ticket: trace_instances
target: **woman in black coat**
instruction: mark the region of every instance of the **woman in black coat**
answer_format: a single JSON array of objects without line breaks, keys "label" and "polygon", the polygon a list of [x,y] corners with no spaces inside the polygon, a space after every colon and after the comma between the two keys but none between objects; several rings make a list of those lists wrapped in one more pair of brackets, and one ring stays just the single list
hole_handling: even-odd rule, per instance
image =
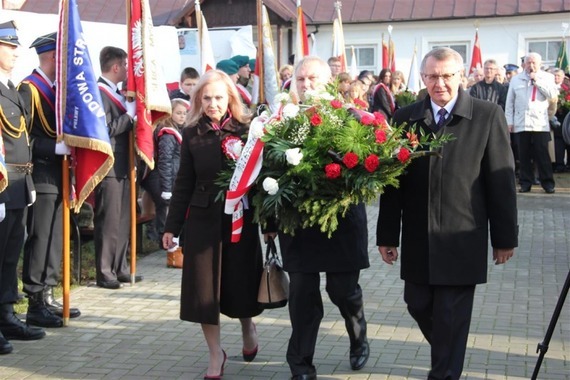
[{"label": "woman in black coat", "polygon": [[189,127],[184,129],[181,149],[180,166],[175,183],[163,237],[163,244],[166,249],[174,247],[173,237],[184,233],[183,251],[184,255],[181,296],[181,319],[201,324],[210,355],[206,379],[221,378],[227,356],[220,343],[220,313],[230,317],[240,319],[244,343],[243,356],[246,361],[253,361],[258,349],[257,335],[252,318],[262,312],[257,302],[257,296],[262,267],[262,259],[258,226],[252,222],[252,210],[244,209],[244,220],[240,242],[230,243],[232,216],[224,214],[224,202],[215,200],[221,188],[215,184],[219,171],[228,167],[230,140],[239,145],[248,131],[249,115],[245,112],[234,84],[226,74],[215,69],[204,74],[195,88],[189,117]]},{"label": "woman in black coat", "polygon": [[379,73],[379,78],[373,93],[373,101],[371,107],[371,111],[376,112],[381,112],[385,116],[386,120],[391,120],[394,114],[395,110],[395,104],[394,97],[390,89],[390,85],[392,76],[392,72],[388,69],[384,69]]}]

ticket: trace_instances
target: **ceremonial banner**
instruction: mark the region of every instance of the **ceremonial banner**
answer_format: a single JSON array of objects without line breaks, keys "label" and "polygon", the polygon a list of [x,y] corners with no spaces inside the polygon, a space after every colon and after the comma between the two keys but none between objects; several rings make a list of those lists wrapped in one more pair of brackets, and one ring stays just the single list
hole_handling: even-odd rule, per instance
[{"label": "ceremonial banner", "polygon": [[566,73],[570,73],[570,67],[568,59],[568,57],[566,49],[566,41],[567,40],[563,39],[560,47],[556,62],[556,67],[561,69]]},{"label": "ceremonial banner", "polygon": [[475,41],[473,49],[471,63],[470,65],[469,74],[473,73],[475,69],[479,69],[483,67],[482,61],[481,52],[478,36],[478,31],[476,31],[475,37]]},{"label": "ceremonial banner", "polygon": [[297,12],[296,35],[295,64],[299,62],[305,56],[309,55],[309,46],[308,42],[306,25],[301,5],[301,0],[297,0]]},{"label": "ceremonial banner", "polygon": [[418,94],[421,88],[421,84],[417,61],[417,49],[415,45],[411,65],[407,88],[414,93]]},{"label": "ceremonial banner", "polygon": [[106,175],[114,164],[114,159],[107,129],[105,113],[102,104],[101,97],[91,62],[87,44],[84,38],[79,16],[76,0],[62,0],[60,4],[56,56],[56,116],[58,141],[64,141],[70,148],[74,148],[72,154],[75,177],[75,192],[72,206],[77,212],[86,198]]},{"label": "ceremonial banner", "polygon": [[152,171],[154,167],[154,158],[153,127],[160,121],[171,114],[171,104],[156,52],[155,46],[156,42],[154,37],[152,19],[148,0],[131,0],[131,13],[128,18],[129,31],[127,97],[136,100],[136,112],[137,120],[135,134],[135,147],[137,153]]},{"label": "ceremonial banner", "polygon": [[206,21],[201,11],[200,5],[200,1],[196,0],[195,7],[196,18],[200,51],[200,65],[201,75],[210,70],[214,69],[216,66],[216,60],[215,62],[212,46]]},{"label": "ceremonial banner", "polygon": [[1,131],[0,129],[0,192],[2,192],[7,186],[8,182],[7,173],[5,165],[4,154],[4,148]]},{"label": "ceremonial banner", "polygon": [[262,33],[263,71],[263,91],[266,103],[270,106],[271,111],[274,112],[279,105],[276,101],[276,97],[279,91],[278,80],[278,73],[277,64],[274,53],[272,35],[272,31],[267,10],[264,4],[262,7]]},{"label": "ceremonial banner", "polygon": [[354,46],[351,46],[351,63],[349,71],[352,81],[353,80],[357,79],[359,73],[358,71],[356,58],[355,53]]},{"label": "ceremonial banner", "polygon": [[394,43],[392,39],[392,35],[391,30],[392,32],[392,27],[390,24],[388,28],[389,32],[388,53],[389,60],[388,62],[389,66],[388,67],[392,72],[396,71],[395,54],[395,47]]},{"label": "ceremonial banner", "polygon": [[389,68],[390,64],[389,49],[388,45],[384,40],[384,35],[382,32],[382,65],[381,69]]},{"label": "ceremonial banner", "polygon": [[256,57],[256,62],[255,66],[251,68],[251,73],[250,73],[252,81],[251,96],[252,94],[252,104],[256,105],[260,104],[260,88],[261,84],[260,77],[260,66],[261,66],[258,62],[262,62],[262,53],[258,50]]},{"label": "ceremonial banner", "polygon": [[335,2],[336,16],[333,22],[333,48],[331,56],[340,58],[341,68],[341,72],[347,72],[347,62],[345,48],[344,36],[342,22],[340,6],[341,2]]}]

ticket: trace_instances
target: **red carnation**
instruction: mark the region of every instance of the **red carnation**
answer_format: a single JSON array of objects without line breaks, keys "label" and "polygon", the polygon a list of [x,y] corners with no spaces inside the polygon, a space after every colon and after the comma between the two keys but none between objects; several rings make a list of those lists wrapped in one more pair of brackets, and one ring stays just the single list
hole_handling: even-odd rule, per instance
[{"label": "red carnation", "polygon": [[340,100],[336,99],[335,99],[330,102],[332,103],[330,103],[333,108],[338,109],[342,108],[342,102]]},{"label": "red carnation", "polygon": [[366,113],[362,115],[361,120],[360,120],[362,124],[366,125],[370,125],[374,123],[374,117],[368,113]]},{"label": "red carnation", "polygon": [[382,113],[378,112],[374,112],[373,114],[374,116],[374,120],[373,124],[376,126],[384,125],[385,127],[387,124],[387,122],[385,117]]},{"label": "red carnation", "polygon": [[376,137],[376,143],[380,144],[384,143],[387,139],[385,131],[380,129],[376,129],[374,132]]},{"label": "red carnation", "polygon": [[325,170],[326,176],[329,179],[335,179],[341,176],[341,167],[339,164],[335,163],[330,163],[325,166]]},{"label": "red carnation", "polygon": [[401,148],[397,156],[397,157],[400,162],[405,163],[410,157],[410,151],[406,148]]},{"label": "red carnation", "polygon": [[343,162],[348,169],[351,169],[355,167],[358,163],[359,159],[358,155],[352,152],[347,152],[343,158]]},{"label": "red carnation", "polygon": [[366,103],[362,100],[357,98],[356,97],[353,101],[355,105],[360,107],[361,108],[366,108],[368,107]]},{"label": "red carnation", "polygon": [[371,173],[375,171],[379,165],[379,159],[377,155],[371,154],[364,161],[364,166],[367,171]]},{"label": "red carnation", "polygon": [[322,119],[318,113],[314,113],[311,117],[310,119],[310,123],[314,126],[317,126],[321,124],[322,123]]},{"label": "red carnation", "polygon": [[570,94],[569,92],[566,96],[565,100],[568,101],[570,101]]}]

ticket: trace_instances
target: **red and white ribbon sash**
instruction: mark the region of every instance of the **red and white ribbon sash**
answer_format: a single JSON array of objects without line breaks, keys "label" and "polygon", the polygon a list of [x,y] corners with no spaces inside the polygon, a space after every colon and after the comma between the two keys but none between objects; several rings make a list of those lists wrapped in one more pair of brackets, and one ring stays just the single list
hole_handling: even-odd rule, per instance
[{"label": "red and white ribbon sash", "polygon": [[[243,198],[247,193],[257,178],[261,169],[263,161],[263,152],[264,144],[259,137],[249,132],[247,141],[236,163],[236,167],[229,185],[229,189],[226,194],[225,209],[225,214],[232,214],[232,234],[231,241],[235,243],[239,242],[243,225]],[[273,119],[263,115],[256,119],[265,124]]]}]

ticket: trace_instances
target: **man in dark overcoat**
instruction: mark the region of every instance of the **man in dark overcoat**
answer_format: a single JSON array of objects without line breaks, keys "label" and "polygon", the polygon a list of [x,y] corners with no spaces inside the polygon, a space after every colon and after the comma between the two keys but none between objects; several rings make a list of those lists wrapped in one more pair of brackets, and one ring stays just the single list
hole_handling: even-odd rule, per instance
[{"label": "man in dark overcoat", "polygon": [[[32,142],[32,160],[35,168],[32,175],[37,195],[37,200],[28,215],[28,236],[24,249],[24,259],[22,275],[23,288],[29,299],[26,321],[37,326],[48,327],[63,327],[63,306],[53,298],[53,287],[59,285],[63,247],[62,198],[62,158],[64,154],[71,154],[64,142],[56,143],[55,95],[56,55],[56,32],[38,37],[29,48],[35,48],[39,59],[39,65],[17,88],[31,114],[30,138]],[[80,313],[78,309],[70,308],[70,318],[78,317]]]},{"label": "man in dark overcoat", "polygon": [[[118,89],[118,84],[126,80],[127,76],[127,55],[125,51],[117,47],[107,46],[100,51],[100,63],[102,74],[98,81],[100,91],[105,112],[108,131],[115,159],[113,166],[107,175],[95,189],[94,228],[94,235],[96,259],[96,278],[98,286],[107,289],[118,289],[122,287],[122,283],[130,282],[130,272],[127,259],[131,218],[130,207],[130,185],[128,177],[129,169],[129,133],[133,127],[133,119],[135,115],[135,107],[134,102],[128,102]],[[139,282],[141,277],[137,275]]]},{"label": "man in dark overcoat", "polygon": [[381,195],[377,229],[377,244],[383,260],[390,265],[397,259],[400,234],[402,255],[401,276],[405,282],[404,297],[408,310],[431,346],[431,368],[428,379],[459,379],[462,371],[476,284],[485,283],[487,274],[488,235],[490,234],[495,264],[505,264],[513,255],[518,233],[514,168],[513,158],[509,148],[509,136],[504,113],[498,105],[471,97],[460,89],[460,71],[463,67],[462,57],[452,49],[438,47],[427,54],[421,63],[421,71],[429,96],[425,99],[400,110],[395,114],[394,122],[399,125],[406,122],[426,133],[450,134],[455,138],[440,149],[441,157],[423,157],[415,159],[400,178],[400,188],[390,187]]},{"label": "man in dark overcoat", "polygon": [[20,45],[14,22],[7,22],[0,25],[0,154],[4,155],[8,182],[8,186],[0,195],[0,354],[12,353],[13,347],[9,340],[34,340],[43,338],[46,334],[42,329],[30,326],[19,319],[14,312],[13,304],[18,300],[18,281],[17,267],[20,253],[24,242],[27,210],[35,201],[35,192],[31,175],[33,167],[31,160],[31,148],[28,134],[29,114],[22,99],[10,78],[17,58]]},{"label": "man in dark overcoat", "polygon": [[[351,207],[344,218],[340,218],[338,228],[330,238],[317,227],[296,230],[294,236],[281,234],[280,239],[285,271],[289,272],[290,282],[289,309],[292,331],[287,350],[287,361],[291,370],[293,380],[309,380],[317,377],[313,359],[319,326],[323,316],[323,306],[320,289],[320,272],[325,272],[327,282],[326,289],[332,302],[337,306],[345,322],[350,341],[350,365],[353,370],[358,370],[364,367],[369,357],[369,345],[367,340],[362,289],[358,283],[360,270],[369,267],[367,246],[368,242],[366,210],[364,204]],[[296,90],[302,102],[306,91],[323,87],[330,79],[331,75],[329,65],[318,57],[306,57],[298,63],[295,72]]]}]

